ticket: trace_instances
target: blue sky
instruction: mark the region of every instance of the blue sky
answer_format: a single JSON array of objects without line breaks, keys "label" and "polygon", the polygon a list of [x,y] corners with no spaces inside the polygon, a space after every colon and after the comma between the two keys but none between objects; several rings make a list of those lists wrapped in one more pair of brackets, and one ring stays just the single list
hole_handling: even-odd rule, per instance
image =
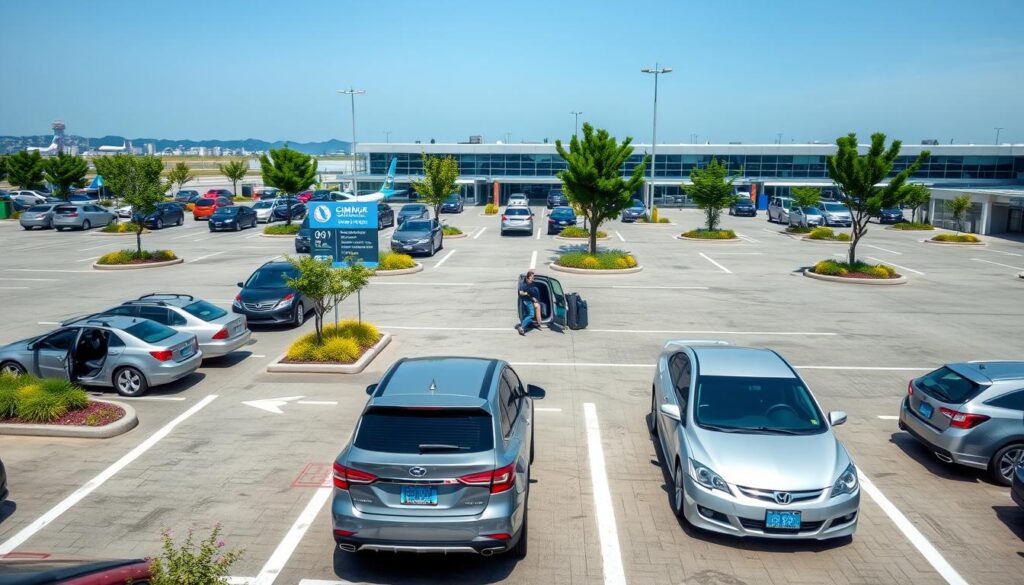
[{"label": "blue sky", "polygon": [[226,1],[0,0],[0,134],[45,134],[54,118],[64,119],[70,133],[92,136],[111,134],[175,139],[254,138],[302,141],[351,137],[348,98],[334,92],[351,84],[368,92],[356,99],[359,142],[406,141],[457,141],[481,133],[489,143],[511,134],[512,141],[566,138],[572,133],[572,110],[583,110],[582,119],[638,141],[650,141],[653,80],[638,70],[657,61],[676,70],[659,82],[659,142],[713,141],[773,142],[780,131],[784,142],[829,141],[852,130],[865,136],[876,129],[914,144],[923,138],[962,142],[992,142],[995,126],[1003,126],[1001,141],[1024,142],[1021,108],[1024,92],[1024,13],[1019,0],[887,0],[779,0],[716,2],[516,1]]}]

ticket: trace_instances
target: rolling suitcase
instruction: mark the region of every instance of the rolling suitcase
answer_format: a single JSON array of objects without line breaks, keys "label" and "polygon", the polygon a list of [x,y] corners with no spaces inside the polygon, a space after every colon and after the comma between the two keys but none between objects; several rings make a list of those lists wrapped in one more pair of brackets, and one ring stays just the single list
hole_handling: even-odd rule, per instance
[{"label": "rolling suitcase", "polygon": [[576,329],[585,329],[588,325],[588,306],[586,301],[577,294],[575,296],[576,303],[575,318]]},{"label": "rolling suitcase", "polygon": [[577,306],[576,299],[579,295],[576,293],[568,293],[566,296],[566,324],[569,329],[577,329],[576,322],[577,324]]}]

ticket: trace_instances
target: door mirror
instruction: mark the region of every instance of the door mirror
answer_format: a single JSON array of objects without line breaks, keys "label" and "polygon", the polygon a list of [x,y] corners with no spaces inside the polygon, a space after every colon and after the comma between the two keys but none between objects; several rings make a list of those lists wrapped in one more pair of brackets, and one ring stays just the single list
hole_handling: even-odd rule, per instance
[{"label": "door mirror", "polygon": [[847,413],[843,411],[832,411],[828,413],[829,422],[831,426],[836,426],[844,424],[847,420]]},{"label": "door mirror", "polygon": [[674,404],[662,404],[660,408],[660,413],[677,422],[681,422],[681,412],[679,406]]},{"label": "door mirror", "polygon": [[37,342],[31,342],[33,343],[29,343],[26,347],[26,349],[30,351],[34,351],[37,348],[38,344]]},{"label": "door mirror", "polygon": [[374,383],[375,384],[371,384],[366,387],[366,391],[367,395],[373,395],[376,390],[378,386],[378,384]]},{"label": "door mirror", "polygon": [[237,286],[240,288],[243,288],[244,286],[243,282],[237,282]]},{"label": "door mirror", "polygon": [[546,391],[542,388],[528,383],[527,388],[527,395],[531,398],[536,400],[546,398]]}]

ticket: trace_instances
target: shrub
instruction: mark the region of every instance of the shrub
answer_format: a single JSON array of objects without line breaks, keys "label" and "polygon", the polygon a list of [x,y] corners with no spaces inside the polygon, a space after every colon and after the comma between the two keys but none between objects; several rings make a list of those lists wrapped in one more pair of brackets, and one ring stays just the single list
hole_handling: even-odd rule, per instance
[{"label": "shrub", "polygon": [[[379,341],[381,335],[377,327],[367,322],[362,322],[351,320],[345,320],[340,322],[336,328],[333,324],[323,326],[323,336],[338,336],[351,338],[356,341],[359,346],[366,348],[371,347]],[[313,337],[315,340],[315,333]]]},{"label": "shrub", "polygon": [[[576,226],[570,226],[563,228],[559,235],[568,238],[589,238],[590,234],[589,230]],[[597,234],[597,238],[607,238],[607,233],[598,229]]]},{"label": "shrub", "polygon": [[195,208],[195,204],[193,203],[187,203],[185,207],[187,212],[193,212]]},{"label": "shrub", "polygon": [[849,272],[841,263],[830,260],[824,260],[815,264],[813,268],[814,273],[833,276],[846,276]]},{"label": "shrub", "polygon": [[42,379],[29,375],[16,376],[0,375],[0,419],[17,417],[32,422],[50,422],[62,416],[68,411],[84,408],[89,405],[88,397],[82,389],[68,381],[56,379]]},{"label": "shrub", "polygon": [[855,274],[880,279],[886,279],[895,277],[896,273],[894,268],[883,264],[873,265],[857,261],[853,266],[846,262],[830,260],[824,260],[815,264],[812,271],[818,274],[843,277]]},{"label": "shrub", "polygon": [[289,225],[284,224],[276,225],[270,225],[264,228],[264,233],[270,235],[290,235],[297,234],[301,226],[300,223],[293,223]]},{"label": "shrub", "polygon": [[21,211],[13,211],[10,217],[11,220],[15,220],[20,219],[21,216],[23,212]]},{"label": "shrub", "polygon": [[229,572],[231,565],[241,557],[243,551],[237,550],[223,551],[224,542],[218,538],[221,528],[218,523],[209,535],[197,545],[193,543],[193,533],[189,531],[188,536],[180,547],[175,545],[168,530],[163,531],[163,549],[161,555],[153,560],[151,585],[179,585],[183,583],[223,583]]},{"label": "shrub", "polygon": [[905,222],[900,222],[892,226],[893,229],[904,230],[934,230],[935,228],[930,224],[925,223]]},{"label": "shrub", "polygon": [[589,255],[583,259],[581,263],[581,267],[587,269],[600,269],[600,261],[595,257]]},{"label": "shrub", "polygon": [[237,202],[250,202],[251,200],[250,198],[242,196],[234,196],[233,198],[232,196],[232,201]]},{"label": "shrub", "polygon": [[938,234],[932,238],[932,240],[942,242],[974,243],[977,243],[981,241],[978,237],[972,234]]},{"label": "shrub", "polygon": [[332,337],[324,340],[322,345],[313,345],[311,357],[307,357],[305,361],[327,362],[340,363],[350,363],[355,361],[361,354],[362,350],[356,341],[350,338],[342,337]]},{"label": "shrub", "polygon": [[458,235],[463,234],[463,231],[458,227],[446,225],[442,227],[442,231],[443,235],[450,236]]},{"label": "shrub", "polygon": [[[16,416],[18,400],[18,387],[8,383],[4,380],[5,383],[0,384],[0,419],[9,418]],[[11,376],[4,376],[5,379]]]},{"label": "shrub", "polygon": [[107,207],[113,207],[115,203],[113,200],[109,199],[100,199],[97,204],[100,206]]},{"label": "shrub", "polygon": [[414,268],[416,264],[410,255],[398,253],[391,251],[384,251],[379,254],[377,271],[384,271]]},{"label": "shrub", "polygon": [[808,239],[817,240],[844,241],[851,241],[851,236],[847,233],[835,233],[831,228],[825,227],[817,227],[812,230],[807,237]]},{"label": "shrub", "polygon": [[101,229],[102,232],[107,233],[133,233],[137,231],[138,227],[136,223],[130,221],[128,222],[112,223],[105,226]]},{"label": "shrub", "polygon": [[498,213],[498,207],[493,203],[487,203],[483,212],[487,215],[493,215]]},{"label": "shrub", "polygon": [[842,232],[844,233],[839,233],[837,234],[835,239],[838,241],[851,241],[852,237],[849,233]]},{"label": "shrub", "polygon": [[801,226],[790,226],[785,228],[785,232],[789,233],[798,234],[807,234],[812,232],[812,228]]},{"label": "shrub", "polygon": [[556,262],[560,266],[593,270],[602,270],[631,268],[637,265],[636,258],[626,252],[619,250],[606,250],[593,255],[585,251],[577,251],[567,252],[561,255]]},{"label": "shrub", "polygon": [[144,250],[140,252],[132,249],[126,249],[109,253],[100,257],[97,263],[101,265],[120,265],[137,263],[158,262],[173,260],[177,259],[176,255],[171,251],[167,250],[158,250],[154,251]]},{"label": "shrub", "polygon": [[118,420],[121,415],[120,411],[117,409],[108,407],[99,409],[92,413],[86,416],[84,423],[87,426],[102,426]]},{"label": "shrub", "polygon": [[688,238],[711,239],[735,239],[737,234],[732,230],[716,230],[696,229],[683,233],[682,235]]},{"label": "shrub", "polygon": [[59,394],[43,391],[40,385],[25,386],[18,391],[17,417],[28,422],[44,423],[49,422],[61,417],[69,410],[64,398]]},{"label": "shrub", "polygon": [[667,224],[672,222],[671,221],[670,219],[665,217],[662,217],[658,219],[657,223]]},{"label": "shrub", "polygon": [[633,255],[628,255],[624,257],[628,268],[636,267],[637,263]]},{"label": "shrub", "polygon": [[89,405],[89,400],[85,391],[66,380],[48,378],[41,380],[38,385],[40,392],[56,396],[64,403],[68,410],[74,410],[84,408]]}]

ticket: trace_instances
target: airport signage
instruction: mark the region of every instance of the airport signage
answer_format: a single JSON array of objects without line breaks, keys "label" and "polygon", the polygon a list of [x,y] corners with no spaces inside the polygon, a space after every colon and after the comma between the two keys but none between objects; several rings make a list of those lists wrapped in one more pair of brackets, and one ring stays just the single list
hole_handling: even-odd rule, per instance
[{"label": "airport signage", "polygon": [[378,265],[378,202],[310,202],[308,210],[310,230],[310,254],[316,259],[330,259],[335,267],[347,265],[346,259],[353,255],[364,265],[372,268]]}]

